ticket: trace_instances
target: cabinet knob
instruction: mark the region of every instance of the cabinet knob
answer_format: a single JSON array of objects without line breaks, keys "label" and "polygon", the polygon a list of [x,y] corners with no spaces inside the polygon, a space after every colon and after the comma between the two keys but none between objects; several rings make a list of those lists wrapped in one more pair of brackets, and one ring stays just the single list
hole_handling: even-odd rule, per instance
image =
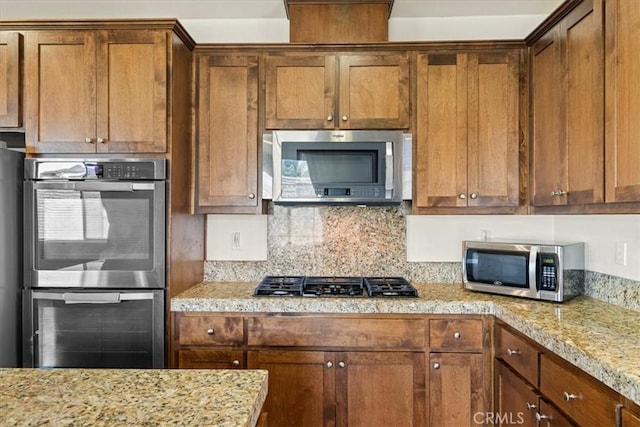
[{"label": "cabinet knob", "polygon": [[106,140],[104,138],[98,137],[97,140],[98,143],[105,144],[106,142]]},{"label": "cabinet knob", "polygon": [[326,121],[330,122],[333,121],[333,117],[334,116],[330,115],[328,117],[327,115]]},{"label": "cabinet knob", "polygon": [[440,368],[440,364],[438,363],[434,363],[433,367],[436,371],[437,370]]},{"label": "cabinet knob", "polygon": [[460,339],[461,335],[460,332],[455,332],[453,336],[454,336],[454,339]]},{"label": "cabinet knob", "polygon": [[346,121],[345,122],[348,120],[348,116],[347,115],[343,115],[342,117],[342,121]]},{"label": "cabinet knob", "polygon": [[527,402],[526,403],[526,407],[528,411],[533,410],[537,408],[537,405]]},{"label": "cabinet knob", "polygon": [[560,190],[554,191],[553,191],[550,193],[551,197],[559,197],[567,194],[567,192],[561,189]]},{"label": "cabinet knob", "polygon": [[333,363],[331,361],[327,361],[329,362],[326,362],[326,366],[327,368],[331,368],[333,367]]},{"label": "cabinet knob", "polygon": [[570,393],[569,393],[565,391],[563,394],[565,401],[569,401],[575,399],[576,399],[580,396]]},{"label": "cabinet knob", "polygon": [[85,139],[85,143],[90,144],[92,143],[92,139],[88,137],[86,138]]},{"label": "cabinet knob", "polygon": [[214,335],[214,333],[215,333],[213,329],[208,329],[207,332],[208,335]]},{"label": "cabinet knob", "polygon": [[256,195],[255,197],[255,193],[249,193],[247,197],[252,200],[255,199]]},{"label": "cabinet knob", "polygon": [[471,193],[470,196],[471,199],[476,199],[478,197],[477,193]]},{"label": "cabinet knob", "polygon": [[466,195],[465,193],[461,193],[458,195],[459,199],[466,199]]},{"label": "cabinet knob", "polygon": [[346,365],[345,362],[341,361],[338,364],[338,366],[341,368],[345,368]]},{"label": "cabinet knob", "polygon": [[507,354],[510,356],[520,355],[521,354],[521,350],[517,349],[513,349],[507,348]]},{"label": "cabinet knob", "polygon": [[240,365],[240,364],[239,360],[233,360],[232,363],[232,365],[236,367]]}]

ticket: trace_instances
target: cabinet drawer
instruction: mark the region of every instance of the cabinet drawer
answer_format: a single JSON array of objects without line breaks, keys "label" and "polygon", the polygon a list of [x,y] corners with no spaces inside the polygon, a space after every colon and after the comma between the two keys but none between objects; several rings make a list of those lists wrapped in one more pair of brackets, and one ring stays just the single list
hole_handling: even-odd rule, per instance
[{"label": "cabinet drawer", "polygon": [[244,339],[243,328],[243,321],[242,317],[234,317],[203,315],[180,315],[178,319],[178,341],[179,345],[224,345],[228,346],[241,345]]},{"label": "cabinet drawer", "polygon": [[453,351],[458,352],[462,351],[475,352],[482,352],[483,346],[483,323],[481,319],[458,320],[438,319],[431,319],[429,323],[430,351]]},{"label": "cabinet drawer", "polygon": [[178,350],[178,368],[183,369],[240,369],[244,367],[244,354],[242,350],[225,349],[215,350]]},{"label": "cabinet drawer", "polygon": [[544,395],[580,425],[616,426],[616,406],[618,402],[615,393],[607,389],[594,379],[569,364],[558,362],[543,353],[540,363],[540,391]]},{"label": "cabinet drawer", "polygon": [[496,350],[495,357],[500,359],[510,366],[532,384],[538,386],[538,357],[540,352],[529,342],[513,333],[499,326],[496,331]]},{"label": "cabinet drawer", "polygon": [[353,348],[374,347],[378,349],[390,348],[399,349],[423,349],[426,344],[426,327],[425,320],[400,318],[396,319],[370,319],[338,317],[260,317],[248,319],[247,335],[248,345],[257,346],[296,346],[329,348],[330,347],[346,347]]}]

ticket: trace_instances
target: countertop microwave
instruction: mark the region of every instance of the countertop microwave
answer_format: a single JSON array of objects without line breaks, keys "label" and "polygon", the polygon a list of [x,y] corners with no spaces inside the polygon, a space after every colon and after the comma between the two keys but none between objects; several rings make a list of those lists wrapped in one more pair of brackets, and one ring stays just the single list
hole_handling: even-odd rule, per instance
[{"label": "countertop microwave", "polygon": [[398,204],[404,199],[411,199],[411,135],[398,131],[284,130],[266,134],[263,140],[263,197],[279,204],[297,204],[312,203],[377,205],[384,204]]},{"label": "countertop microwave", "polygon": [[464,287],[470,290],[549,301],[562,302],[584,292],[584,243],[536,242],[494,241],[462,241],[462,263]]}]

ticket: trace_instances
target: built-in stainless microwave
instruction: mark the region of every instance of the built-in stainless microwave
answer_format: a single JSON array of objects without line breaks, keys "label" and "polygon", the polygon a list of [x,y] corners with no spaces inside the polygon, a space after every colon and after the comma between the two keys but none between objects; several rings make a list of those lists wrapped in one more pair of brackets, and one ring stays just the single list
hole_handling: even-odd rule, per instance
[{"label": "built-in stainless microwave", "polygon": [[299,131],[276,131],[265,136],[263,150],[263,198],[284,204],[305,203],[361,204],[393,204],[411,198],[411,136],[400,131],[349,131],[339,130]]},{"label": "built-in stainless microwave", "polygon": [[463,241],[462,263],[464,288],[471,290],[543,300],[561,302],[584,292],[584,243],[578,243],[535,242],[521,243],[510,241]]}]

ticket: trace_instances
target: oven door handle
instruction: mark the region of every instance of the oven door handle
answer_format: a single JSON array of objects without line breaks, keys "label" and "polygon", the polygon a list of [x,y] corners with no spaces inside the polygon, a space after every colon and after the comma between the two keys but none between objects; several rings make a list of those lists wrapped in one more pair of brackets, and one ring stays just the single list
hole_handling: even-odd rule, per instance
[{"label": "oven door handle", "polygon": [[117,304],[123,301],[142,300],[152,300],[154,296],[153,292],[133,293],[107,292],[95,292],[91,293],[81,292],[40,292],[36,291],[32,293],[34,299],[63,301],[67,304]]},{"label": "oven door handle", "polygon": [[100,192],[104,191],[117,192],[131,192],[139,190],[154,190],[154,183],[150,182],[137,183],[125,182],[102,182],[98,183],[94,182],[66,182],[59,181],[55,182],[34,182],[34,189],[66,190],[77,191],[93,191]]}]

